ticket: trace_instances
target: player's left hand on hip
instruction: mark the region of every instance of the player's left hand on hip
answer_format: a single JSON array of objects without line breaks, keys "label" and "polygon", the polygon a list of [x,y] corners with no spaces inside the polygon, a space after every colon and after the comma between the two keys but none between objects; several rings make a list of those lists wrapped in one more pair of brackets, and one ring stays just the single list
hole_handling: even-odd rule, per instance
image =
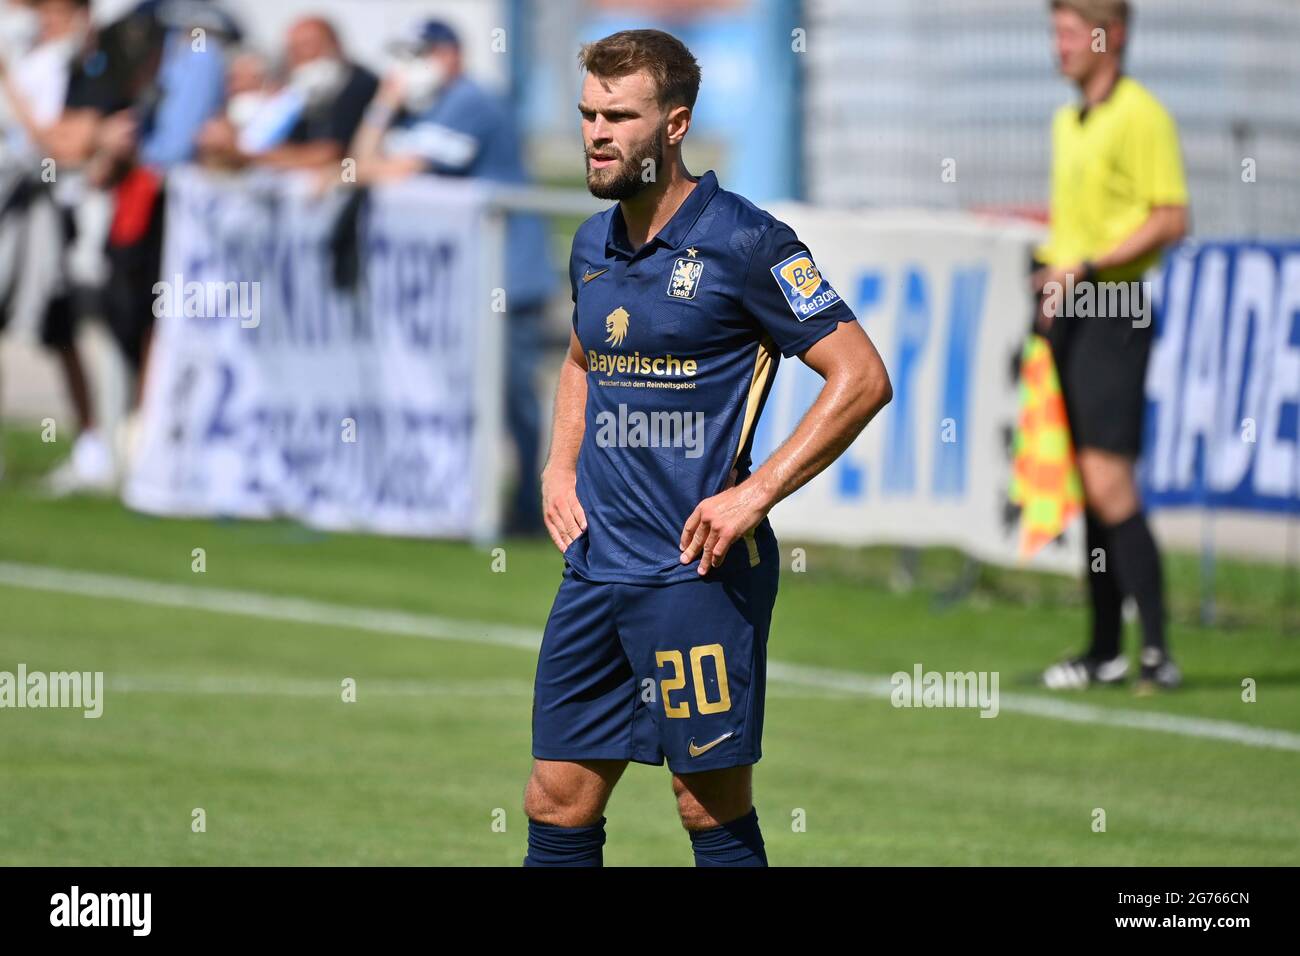
[{"label": "player's left hand on hip", "polygon": [[757,502],[751,489],[742,484],[726,490],[701,502],[686,521],[680,540],[681,564],[687,564],[699,558],[699,575],[706,575],[711,568],[720,565],[735,542],[758,525],[766,514],[766,509]]}]

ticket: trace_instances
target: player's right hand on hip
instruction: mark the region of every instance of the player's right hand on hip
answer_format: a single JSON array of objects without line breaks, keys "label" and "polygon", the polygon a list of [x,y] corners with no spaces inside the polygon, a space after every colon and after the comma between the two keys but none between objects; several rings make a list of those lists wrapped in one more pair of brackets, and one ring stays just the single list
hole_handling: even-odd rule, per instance
[{"label": "player's right hand on hip", "polygon": [[549,468],[542,474],[542,503],[544,523],[556,547],[563,553],[573,541],[586,531],[587,525],[585,514],[576,494],[576,471],[570,470],[553,471]]}]

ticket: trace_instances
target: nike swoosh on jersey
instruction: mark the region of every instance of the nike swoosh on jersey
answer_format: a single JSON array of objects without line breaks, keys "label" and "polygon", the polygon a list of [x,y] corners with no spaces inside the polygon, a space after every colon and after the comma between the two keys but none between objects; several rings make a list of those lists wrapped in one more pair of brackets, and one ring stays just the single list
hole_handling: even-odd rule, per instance
[{"label": "nike swoosh on jersey", "polygon": [[582,280],[584,284],[591,281],[607,272],[608,268],[597,271],[584,273]]},{"label": "nike swoosh on jersey", "polygon": [[734,731],[730,731],[711,741],[702,746],[696,746],[692,737],[688,745],[688,752],[691,757],[696,757],[701,755],[734,735]]}]

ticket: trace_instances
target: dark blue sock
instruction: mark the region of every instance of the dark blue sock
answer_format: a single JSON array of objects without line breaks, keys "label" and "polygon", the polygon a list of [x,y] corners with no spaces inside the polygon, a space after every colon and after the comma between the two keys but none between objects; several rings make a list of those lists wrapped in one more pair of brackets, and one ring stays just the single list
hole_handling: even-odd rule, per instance
[{"label": "dark blue sock", "polygon": [[530,820],[528,826],[528,852],[524,860],[523,866],[565,866],[569,867],[590,866],[603,867],[603,846],[605,842],[605,819],[602,815],[598,824],[582,827],[562,827]]},{"label": "dark blue sock", "polygon": [[689,832],[697,867],[764,867],[768,865],[758,821],[756,809],[752,808],[749,814],[715,828]]}]

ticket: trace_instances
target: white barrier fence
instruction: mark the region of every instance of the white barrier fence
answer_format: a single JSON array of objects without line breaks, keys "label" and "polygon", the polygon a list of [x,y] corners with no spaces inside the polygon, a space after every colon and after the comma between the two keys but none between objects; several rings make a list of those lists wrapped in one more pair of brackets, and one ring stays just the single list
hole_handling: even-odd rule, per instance
[{"label": "white barrier fence", "polygon": [[257,517],[288,515],[315,527],[405,535],[475,537],[490,535],[499,523],[495,467],[501,403],[499,323],[492,321],[489,228],[485,195],[476,185],[421,181],[373,190],[359,238],[367,279],[354,289],[335,287],[330,234],[345,196],[314,196],[307,183],[278,177],[225,179],[186,169],[170,177],[159,314],[144,401],[140,442],[123,498],[133,508],[166,515]]}]

